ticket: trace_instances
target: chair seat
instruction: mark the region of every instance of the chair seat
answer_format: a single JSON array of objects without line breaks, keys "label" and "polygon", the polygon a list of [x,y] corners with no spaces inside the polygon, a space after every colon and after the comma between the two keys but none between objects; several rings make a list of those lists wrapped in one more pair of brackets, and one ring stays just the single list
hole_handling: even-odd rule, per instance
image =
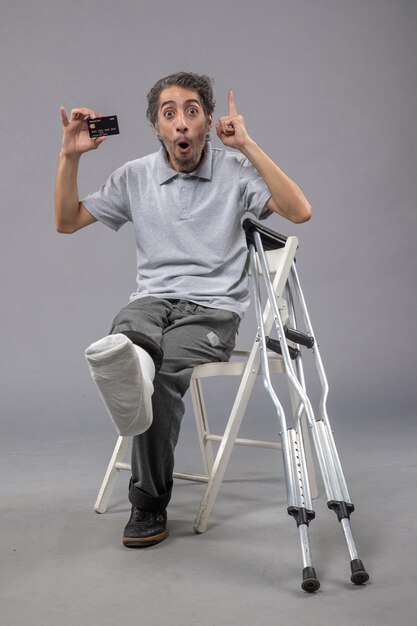
[{"label": "chair seat", "polygon": [[[231,360],[227,362],[218,362],[208,363],[196,366],[193,371],[192,380],[213,377],[232,376],[242,376],[245,370],[248,359],[250,355],[250,351],[237,350],[233,352]],[[282,357],[278,356],[272,352],[268,352],[268,357],[270,365],[270,372],[274,374],[284,373],[284,363]],[[243,358],[239,361],[234,359],[237,357]]]}]

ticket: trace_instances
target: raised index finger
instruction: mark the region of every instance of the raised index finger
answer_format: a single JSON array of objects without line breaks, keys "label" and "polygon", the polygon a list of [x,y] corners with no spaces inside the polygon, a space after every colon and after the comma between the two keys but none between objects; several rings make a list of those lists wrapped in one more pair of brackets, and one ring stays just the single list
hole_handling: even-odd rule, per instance
[{"label": "raised index finger", "polygon": [[64,127],[68,126],[69,122],[66,112],[65,107],[61,105],[60,110],[61,120]]},{"label": "raised index finger", "polygon": [[228,96],[229,115],[232,116],[233,116],[237,115],[236,106],[235,108],[233,92],[229,90],[228,95]]}]

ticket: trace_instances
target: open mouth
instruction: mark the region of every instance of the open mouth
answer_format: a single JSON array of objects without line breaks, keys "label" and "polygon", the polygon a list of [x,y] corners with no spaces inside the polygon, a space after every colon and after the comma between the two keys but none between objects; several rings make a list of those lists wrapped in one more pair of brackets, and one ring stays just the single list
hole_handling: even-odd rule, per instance
[{"label": "open mouth", "polygon": [[184,141],[181,141],[177,143],[178,148],[180,152],[180,153],[184,154],[188,153],[191,148],[190,144],[188,142]]}]

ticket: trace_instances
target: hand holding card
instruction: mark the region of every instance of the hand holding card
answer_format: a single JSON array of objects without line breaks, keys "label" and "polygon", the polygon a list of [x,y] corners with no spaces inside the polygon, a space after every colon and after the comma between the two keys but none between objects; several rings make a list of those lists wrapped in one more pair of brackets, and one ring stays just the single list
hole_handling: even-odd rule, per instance
[{"label": "hand holding card", "polygon": [[98,117],[100,118],[104,116],[98,115],[93,109],[85,107],[80,107],[72,109],[68,117],[64,106],[60,106],[60,111],[63,133],[61,152],[61,156],[68,156],[81,155],[88,151],[95,150],[107,139],[106,135],[98,134],[92,138],[89,132],[87,120],[93,120]]},{"label": "hand holding card", "polygon": [[111,135],[119,134],[118,120],[116,115],[102,117],[90,118],[86,119],[90,138],[94,138]]}]

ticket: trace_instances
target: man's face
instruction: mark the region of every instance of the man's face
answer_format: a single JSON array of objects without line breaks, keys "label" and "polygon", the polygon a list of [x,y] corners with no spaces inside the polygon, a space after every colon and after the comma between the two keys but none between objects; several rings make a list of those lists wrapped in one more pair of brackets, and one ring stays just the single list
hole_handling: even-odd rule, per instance
[{"label": "man's face", "polygon": [[162,91],[159,98],[157,122],[155,132],[162,141],[167,152],[170,166],[176,171],[185,173],[194,171],[202,160],[206,136],[211,127],[212,117],[207,121],[202,103],[198,95],[195,91],[175,86],[171,86]]}]

